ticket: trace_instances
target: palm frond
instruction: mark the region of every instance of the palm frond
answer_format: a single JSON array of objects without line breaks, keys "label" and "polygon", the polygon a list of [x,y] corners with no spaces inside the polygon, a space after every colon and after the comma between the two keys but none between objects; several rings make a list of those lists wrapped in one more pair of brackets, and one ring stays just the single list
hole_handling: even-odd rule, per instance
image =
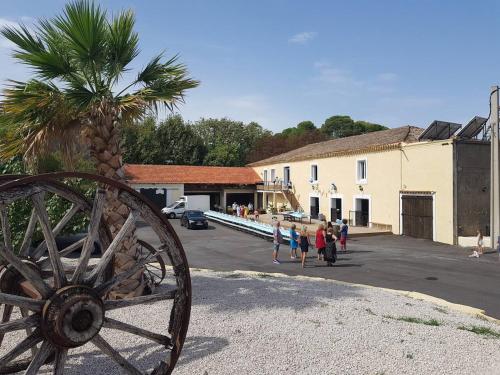
[{"label": "palm frond", "polygon": [[137,33],[133,31],[135,23],[134,14],[130,11],[124,11],[115,16],[109,24],[108,59],[106,66],[109,84],[114,84],[120,77],[122,73],[130,62],[139,54],[138,45],[139,39]]},{"label": "palm frond", "polygon": [[86,0],[82,0],[66,4],[64,14],[56,17],[52,22],[63,34],[67,41],[70,49],[77,59],[85,69],[90,69],[91,78],[95,87],[102,85],[102,69],[106,62],[107,56],[107,39],[109,35],[108,24],[106,18],[106,12],[92,2]]},{"label": "palm frond", "polygon": [[12,80],[10,85],[4,92],[3,108],[4,112],[4,126],[7,135],[0,141],[0,158],[8,158],[14,155],[23,154],[26,161],[33,161],[38,156],[49,154],[55,150],[60,150],[67,160],[71,160],[71,155],[75,149],[79,148],[81,143],[78,135],[80,131],[81,123],[72,103],[68,101],[66,95],[54,85],[34,80],[25,83]]}]

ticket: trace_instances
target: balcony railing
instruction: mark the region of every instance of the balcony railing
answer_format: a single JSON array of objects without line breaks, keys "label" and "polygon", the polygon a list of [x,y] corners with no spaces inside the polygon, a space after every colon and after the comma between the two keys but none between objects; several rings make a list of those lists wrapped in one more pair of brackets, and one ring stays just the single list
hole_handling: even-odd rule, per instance
[{"label": "balcony railing", "polygon": [[292,186],[291,182],[278,181],[272,182],[274,181],[264,181],[263,183],[259,184],[257,184],[257,190],[275,192],[281,192],[291,190]]}]

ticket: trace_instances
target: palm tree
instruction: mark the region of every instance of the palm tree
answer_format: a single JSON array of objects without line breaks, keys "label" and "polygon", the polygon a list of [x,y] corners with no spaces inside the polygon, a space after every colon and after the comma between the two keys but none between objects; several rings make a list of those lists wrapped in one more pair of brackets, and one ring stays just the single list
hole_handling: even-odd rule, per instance
[{"label": "palm tree", "polygon": [[[156,112],[163,107],[171,110],[183,101],[185,91],[197,86],[198,82],[190,78],[185,66],[177,62],[177,55],[167,60],[161,54],[155,57],[128,83],[123,82],[124,75],[131,77],[130,64],[138,54],[138,35],[134,30],[134,14],[130,11],[123,11],[109,18],[105,10],[87,0],[79,0],[66,5],[62,14],[52,19],[39,21],[35,29],[23,26],[2,28],[1,34],[15,45],[13,57],[33,70],[33,77],[26,82],[10,81],[0,102],[3,111],[2,120],[6,133],[0,143],[0,157],[8,158],[21,153],[29,164],[41,156],[56,150],[60,151],[67,164],[71,164],[72,158],[84,140],[98,174],[118,180],[125,180],[120,143],[120,128],[123,123],[131,122],[151,112]],[[125,221],[128,211],[110,194],[104,217],[114,235]],[[135,252],[136,240],[125,241],[124,251],[117,260],[119,266],[127,263]]]}]

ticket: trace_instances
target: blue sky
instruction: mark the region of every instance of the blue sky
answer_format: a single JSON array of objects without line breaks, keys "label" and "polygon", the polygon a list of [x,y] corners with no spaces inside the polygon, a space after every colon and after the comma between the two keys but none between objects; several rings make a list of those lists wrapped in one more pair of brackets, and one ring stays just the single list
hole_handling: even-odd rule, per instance
[{"label": "blue sky", "polygon": [[[187,64],[192,76],[201,81],[201,86],[189,92],[180,112],[186,119],[195,120],[201,117],[228,117],[246,122],[255,121],[275,132],[304,120],[311,120],[319,127],[328,116],[343,113],[357,119],[381,123],[393,127],[410,124],[425,127],[434,119],[464,123],[474,116],[488,114],[489,86],[500,83],[500,43],[497,30],[500,2],[496,1],[290,1],[275,0],[231,1],[211,1],[109,0],[100,3],[111,11],[130,7],[135,11],[142,52],[133,67],[142,67],[150,57],[163,50],[168,54],[179,53],[183,62]],[[60,11],[66,1],[25,1],[0,1],[0,24],[23,22],[30,24],[38,18],[48,18]],[[7,78],[25,79],[30,72],[9,58],[9,44],[0,40],[0,79],[3,83]]]}]

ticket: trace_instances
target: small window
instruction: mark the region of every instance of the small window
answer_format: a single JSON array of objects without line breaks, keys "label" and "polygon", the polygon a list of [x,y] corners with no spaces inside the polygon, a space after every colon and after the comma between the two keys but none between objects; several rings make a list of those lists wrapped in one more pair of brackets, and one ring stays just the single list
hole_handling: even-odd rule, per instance
[{"label": "small window", "polygon": [[318,181],[318,166],[316,165],[311,165],[311,176],[310,178],[311,182],[315,182]]},{"label": "small window", "polygon": [[269,182],[268,181],[268,170],[264,170],[263,175],[264,184],[265,183]]},{"label": "small window", "polygon": [[362,160],[358,160],[357,163],[357,182],[360,183],[366,183],[367,181],[367,163],[366,159]]},{"label": "small window", "polygon": [[274,183],[275,181],[275,169],[271,169],[270,172],[270,176],[271,180],[270,181]]}]

